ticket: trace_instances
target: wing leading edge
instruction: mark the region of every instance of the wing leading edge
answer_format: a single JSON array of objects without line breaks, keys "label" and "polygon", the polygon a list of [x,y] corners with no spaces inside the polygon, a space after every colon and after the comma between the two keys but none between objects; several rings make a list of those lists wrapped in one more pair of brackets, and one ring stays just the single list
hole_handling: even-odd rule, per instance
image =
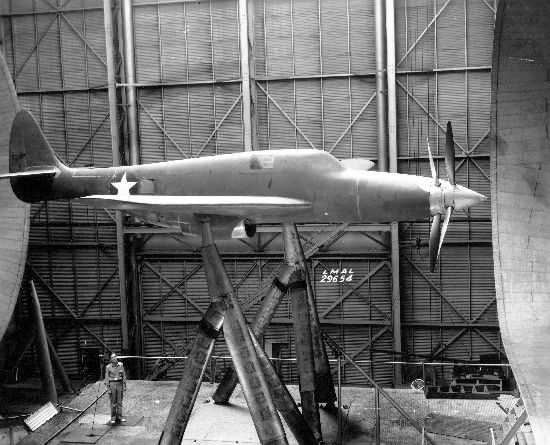
[{"label": "wing leading edge", "polygon": [[252,211],[285,210],[296,210],[307,209],[311,207],[311,202],[294,198],[261,196],[170,196],[148,195],[92,195],[74,200],[93,207],[124,211],[157,212],[167,212],[193,214],[213,214],[233,216],[240,216]]}]

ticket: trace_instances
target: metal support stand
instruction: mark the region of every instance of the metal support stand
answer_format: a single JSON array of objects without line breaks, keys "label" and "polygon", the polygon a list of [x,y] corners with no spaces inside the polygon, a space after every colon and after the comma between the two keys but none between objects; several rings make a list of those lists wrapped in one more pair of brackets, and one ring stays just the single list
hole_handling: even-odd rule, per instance
[{"label": "metal support stand", "polygon": [[315,373],[315,380],[317,403],[322,403],[333,404],[336,399],[336,395],[326,349],[321,332],[320,323],[314,294],[302,245],[300,241],[298,232],[295,224],[283,224],[283,233],[285,245],[285,254],[288,258],[286,260],[288,264],[298,266],[303,272],[307,288],[307,296],[310,315],[312,342],[313,346]]},{"label": "metal support stand", "polygon": [[375,426],[375,435],[376,445],[380,445],[381,438],[380,435],[380,394],[378,388],[375,388],[375,411],[376,415]]},{"label": "metal support stand", "polygon": [[292,275],[289,285],[289,297],[292,303],[292,314],[299,381],[299,388],[302,406],[302,412],[311,429],[318,440],[322,439],[319,409],[317,402],[315,389],[314,360],[311,333],[311,327],[307,299],[307,295],[306,284],[300,271],[298,270]]},{"label": "metal support stand", "polygon": [[313,433],[298,408],[293,398],[286,387],[281,381],[269,358],[259,343],[251,328],[250,332],[252,340],[260,361],[261,366],[271,393],[275,406],[291,430],[299,445],[315,445],[318,443]]},{"label": "metal support stand", "polygon": [[[180,445],[195,402],[210,357],[216,340],[221,330],[224,319],[226,306],[225,295],[232,290],[228,290],[224,284],[212,279],[211,274],[207,273],[207,282],[212,301],[207,311],[200,322],[196,337],[188,357],[184,372],[177,389],[158,445]],[[205,267],[211,270],[216,266],[212,265],[211,254],[212,246],[215,250],[211,236],[207,232],[207,236],[203,236],[202,256]]]},{"label": "metal support stand", "polygon": [[[288,287],[288,281],[293,270],[291,266],[286,266],[274,279],[262,302],[262,304],[251,326],[251,330],[258,339],[262,338],[268,325],[270,324],[282,299],[286,294]],[[238,378],[233,366],[229,366],[224,375],[213,396],[213,399],[216,404],[227,404],[238,382]]]},{"label": "metal support stand", "polygon": [[341,371],[342,371],[341,366],[341,354],[337,353],[337,368],[338,383],[337,381],[338,387],[338,396],[337,394],[338,402],[338,420],[337,441],[338,445],[342,445],[343,435],[342,409],[342,399],[341,384],[342,380]]},{"label": "metal support stand", "polygon": [[332,352],[337,360],[337,445],[342,445],[343,441],[343,430],[342,407],[342,355],[341,351],[337,348],[333,347],[333,345],[329,344],[331,348]]},{"label": "metal support stand", "polygon": [[190,416],[194,402],[216,339],[223,324],[224,335],[235,369],[240,381],[261,443],[267,445],[288,445],[284,431],[266,382],[244,317],[237,300],[235,293],[213,239],[208,218],[202,221],[202,233],[203,239],[201,251],[209,290],[213,301],[200,324],[198,333],[177,391],[159,444],[180,444]]},{"label": "metal support stand", "polygon": [[42,381],[47,394],[48,400],[54,405],[58,404],[57,394],[53,372],[48,347],[47,336],[43,320],[39,301],[33,281],[30,281],[31,293],[31,302],[33,310],[33,314],[35,323],[37,346],[39,357]]},{"label": "metal support stand", "polygon": [[46,339],[48,343],[50,353],[53,364],[55,366],[56,372],[61,382],[64,393],[73,393],[74,389],[71,384],[67,374],[64,368],[55,348],[50,338],[46,334]]}]

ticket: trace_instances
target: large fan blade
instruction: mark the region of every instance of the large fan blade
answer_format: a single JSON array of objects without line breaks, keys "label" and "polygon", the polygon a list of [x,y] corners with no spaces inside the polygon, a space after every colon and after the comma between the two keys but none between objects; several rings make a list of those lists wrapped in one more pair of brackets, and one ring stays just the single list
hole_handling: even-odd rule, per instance
[{"label": "large fan blade", "polygon": [[438,253],[438,245],[440,238],[440,234],[441,214],[437,213],[433,218],[432,225],[430,230],[429,249],[430,270],[432,273],[435,269],[435,264],[437,259]]},{"label": "large fan blade", "polygon": [[448,121],[447,124],[446,142],[445,157],[445,161],[448,179],[451,185],[455,185],[455,159],[454,140],[452,127],[450,121]]},{"label": "large fan blade", "polygon": [[440,237],[438,249],[437,253],[437,257],[439,257],[440,252],[442,245],[448,226],[451,216],[452,212],[452,208],[450,205],[447,209],[444,221],[443,226]]},{"label": "large fan blade", "polygon": [[427,143],[428,153],[431,171],[435,186],[439,186],[439,182],[433,158],[431,151],[429,142],[429,138],[427,136]]}]

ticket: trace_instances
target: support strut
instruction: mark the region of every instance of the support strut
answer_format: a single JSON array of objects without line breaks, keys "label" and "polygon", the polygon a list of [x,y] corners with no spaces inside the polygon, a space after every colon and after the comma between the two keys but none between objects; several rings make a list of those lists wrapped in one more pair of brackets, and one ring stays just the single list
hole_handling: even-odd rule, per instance
[{"label": "support strut", "polygon": [[294,331],[300,394],[302,406],[302,413],[318,441],[322,439],[319,409],[316,395],[314,351],[312,337],[312,326],[307,291],[306,270],[302,268],[297,260],[299,256],[297,254],[294,234],[297,234],[295,225],[284,223],[283,228],[283,233],[285,252],[285,261],[290,265],[295,264],[295,269],[289,281],[289,297],[291,301],[293,325]]},{"label": "support strut", "polygon": [[[293,267],[286,265],[282,270],[274,279],[266,294],[251,326],[251,331],[260,341],[277,310],[282,299],[286,294],[288,287],[288,281],[293,270]],[[227,404],[238,382],[238,377],[232,364],[227,369],[212,398],[216,404]]]},{"label": "support strut", "polygon": [[312,431],[299,410],[297,405],[287,388],[281,381],[269,358],[262,348],[252,330],[250,328],[251,337],[258,356],[276,408],[284,419],[291,430],[299,445],[317,445],[317,441]]},{"label": "support strut", "polygon": [[[212,273],[206,272],[207,283],[212,302],[201,321],[181,379],[175,394],[169,414],[159,441],[159,445],[180,445],[187,425],[215,343],[223,324],[227,302],[225,297],[230,290],[213,278]],[[201,251],[205,268],[214,269],[211,258],[211,248],[215,247],[210,233],[206,230],[206,236],[203,235],[203,241]]]},{"label": "support strut", "polygon": [[48,399],[53,405],[57,405],[58,401],[56,388],[48,346],[47,337],[43,320],[39,301],[33,280],[30,281],[32,311],[34,318],[36,333],[35,338],[39,356],[41,374],[42,382],[46,391]]},{"label": "support strut", "polygon": [[201,382],[217,336],[223,324],[224,335],[236,372],[242,387],[257,432],[262,445],[288,445],[287,439],[266,382],[243,314],[237,300],[235,292],[213,240],[208,218],[202,218],[202,246],[201,250],[208,287],[213,301],[202,321],[179,386],[159,444],[177,444],[181,443]]},{"label": "support strut", "polygon": [[284,224],[283,231],[285,243],[285,250],[286,262],[290,265],[295,265],[300,268],[303,272],[307,288],[307,294],[310,316],[315,368],[315,383],[317,394],[317,403],[322,403],[333,404],[336,400],[336,394],[325,345],[321,331],[319,318],[314,294],[302,245],[295,224]]}]

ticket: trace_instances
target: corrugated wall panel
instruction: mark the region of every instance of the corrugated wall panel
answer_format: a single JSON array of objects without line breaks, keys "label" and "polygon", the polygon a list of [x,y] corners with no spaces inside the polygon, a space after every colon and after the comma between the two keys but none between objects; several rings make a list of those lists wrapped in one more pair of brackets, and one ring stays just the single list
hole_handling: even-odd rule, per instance
[{"label": "corrugated wall panel", "polygon": [[320,0],[321,34],[321,46],[322,68],[322,74],[336,74],[349,73],[351,64],[349,54],[350,50],[349,45],[349,12],[347,9],[347,4],[343,2],[336,2],[328,0]]},{"label": "corrugated wall panel", "polygon": [[133,9],[134,27],[135,63],[136,81],[142,83],[157,83],[161,81],[161,77],[160,59],[161,55],[160,50],[160,42],[158,16],[158,8],[155,6],[141,6]]},{"label": "corrugated wall panel", "polygon": [[32,17],[22,16],[11,17],[12,31],[17,37],[13,39],[14,45],[14,71],[17,75],[14,82],[17,91],[34,90],[39,88],[38,72],[37,71],[38,63],[36,54],[33,50],[35,46],[36,38],[36,29],[34,21]]},{"label": "corrugated wall panel", "polygon": [[50,26],[52,16],[46,15],[36,15],[36,23],[38,35],[41,36],[45,31],[45,35],[36,50],[38,58],[39,82],[41,88],[48,89],[61,88],[62,84],[60,48],[59,25],[60,17],[55,17],[53,22]]},{"label": "corrugated wall panel", "polygon": [[[298,81],[294,83],[295,94],[296,122],[298,127],[307,137],[314,147],[319,149],[323,149],[323,126],[321,92],[321,86],[319,82],[311,81]],[[310,144],[299,134],[296,139],[297,144],[289,148],[312,148]]]},{"label": "corrugated wall panel", "polygon": [[[65,88],[79,88],[86,87],[88,80],[87,75],[86,52],[87,50],[85,42],[77,36],[71,26],[65,20],[61,20],[60,27],[61,25],[62,52],[61,52],[63,72],[63,80]],[[85,19],[84,14],[76,12],[70,12],[65,15],[74,27],[83,35]],[[82,63],[83,59],[85,61],[84,68]]]},{"label": "corrugated wall panel", "polygon": [[237,79],[240,75],[240,69],[239,58],[234,55],[239,54],[239,37],[238,4],[236,0],[231,1],[217,1],[211,2],[211,26],[214,68],[214,77],[216,80],[227,79]]},{"label": "corrugated wall panel", "polygon": [[345,151],[340,147],[334,154],[340,158],[353,157],[377,158],[377,149],[376,105],[376,99],[372,100],[359,117],[357,117],[363,108],[371,98],[375,91],[376,87],[375,79],[369,78],[362,78],[360,79],[351,79],[351,90],[352,94],[351,101],[351,111],[352,119],[356,119],[351,129],[352,141],[351,150]]},{"label": "corrugated wall panel", "polygon": [[212,52],[211,23],[210,2],[194,2],[185,4],[186,12],[187,36],[187,59],[189,74],[189,79],[193,81],[213,79]]},{"label": "corrugated wall panel", "polygon": [[[86,48],[86,67],[88,80],[87,83],[90,87],[105,86],[107,77],[107,70],[104,61],[106,61],[106,52],[103,13],[100,9],[95,11],[86,11],[84,14],[85,27],[82,34],[84,35],[88,44],[91,48]],[[75,34],[74,39],[80,39]],[[99,55],[103,61],[96,56]]]},{"label": "corrugated wall panel", "polygon": [[[185,17],[184,3],[180,4],[168,4],[159,6],[160,28],[160,33],[162,45],[161,57],[162,77],[164,82],[182,82],[187,80],[187,48],[186,44],[187,36],[187,25]],[[141,8],[137,8],[136,10],[142,15]]]},{"label": "corrugated wall panel", "polygon": [[[437,19],[437,44],[438,48],[437,59],[437,68],[443,68],[462,66],[466,66],[465,33],[465,19],[464,2],[455,2],[451,1]],[[439,11],[443,6],[445,2],[438,0],[437,10]]]},{"label": "corrugated wall panel", "polygon": [[[264,7],[265,43],[265,67],[266,75],[271,76],[291,76],[293,72],[292,43],[292,35],[290,31],[291,11],[290,2],[286,0],[264,1]],[[261,66],[261,60],[257,61]]]},{"label": "corrugated wall panel", "polygon": [[[349,81],[346,79],[332,79],[323,82],[323,93],[324,131],[325,145],[328,149],[335,144],[352,121],[350,114],[350,98]],[[338,152],[342,154],[342,147],[349,147],[351,143],[351,135],[348,133],[339,141]]]},{"label": "corrugated wall panel", "polygon": [[[424,0],[416,0],[404,2],[396,2],[396,65],[397,69],[418,70],[434,68],[434,45],[435,29],[433,26],[424,32],[434,15],[432,2]],[[409,53],[403,62],[399,63],[407,53]],[[438,21],[437,33],[440,33]],[[418,39],[424,31],[422,38]]]},{"label": "corrugated wall panel", "polygon": [[375,71],[375,52],[374,37],[375,33],[374,18],[374,2],[365,2],[361,0],[351,0],[348,2],[349,14],[350,52],[350,58],[351,72],[355,74],[370,72]]},{"label": "corrugated wall panel", "polygon": [[[216,123],[217,126],[224,117],[225,119],[215,134],[216,146],[216,154],[223,154],[243,151],[243,137],[244,139],[242,120],[242,99],[236,104],[227,117],[225,117],[235,102],[239,96],[241,87],[239,84],[229,84],[215,87],[214,92]],[[267,147],[258,147],[264,149]]]},{"label": "corrugated wall panel", "polygon": [[161,90],[151,89],[144,89],[139,91],[139,101],[141,106],[139,108],[139,121],[141,162],[148,163],[165,161],[167,158],[165,150],[165,144],[171,144],[171,141],[164,141],[164,135],[162,131],[155,122],[156,121],[161,125],[163,124],[161,94]]},{"label": "corrugated wall panel", "polygon": [[[480,44],[480,42],[492,42],[495,16],[486,3],[482,1],[467,1],[466,6],[467,40],[468,62],[468,66],[485,66],[490,65],[492,54],[492,45]],[[487,2],[491,5],[493,3]]]},{"label": "corrugated wall panel", "polygon": [[[209,85],[197,86],[189,89],[190,101],[190,120],[191,124],[190,137],[191,150],[195,153],[202,148],[216,127],[214,120],[214,98],[213,87]],[[210,138],[202,153],[203,156],[215,154],[216,147],[215,138]]]},{"label": "corrugated wall panel", "polygon": [[321,72],[321,67],[319,29],[319,7],[317,1],[309,0],[308,1],[292,2],[292,27],[294,66],[294,74],[298,76],[316,75]]},{"label": "corrugated wall panel", "polygon": [[[258,107],[264,104],[268,107],[265,113],[259,112],[258,115],[259,118],[258,129],[260,133],[264,133],[263,139],[268,138],[268,148],[273,150],[278,149],[286,149],[294,147],[296,143],[294,126],[288,121],[280,111],[270,100],[263,103],[259,102]],[[277,103],[285,112],[292,119],[294,115],[293,92],[293,88],[291,83],[283,82],[270,82],[269,87],[263,86],[266,90],[274,99]],[[263,114],[267,120],[264,121],[260,120]]]}]

